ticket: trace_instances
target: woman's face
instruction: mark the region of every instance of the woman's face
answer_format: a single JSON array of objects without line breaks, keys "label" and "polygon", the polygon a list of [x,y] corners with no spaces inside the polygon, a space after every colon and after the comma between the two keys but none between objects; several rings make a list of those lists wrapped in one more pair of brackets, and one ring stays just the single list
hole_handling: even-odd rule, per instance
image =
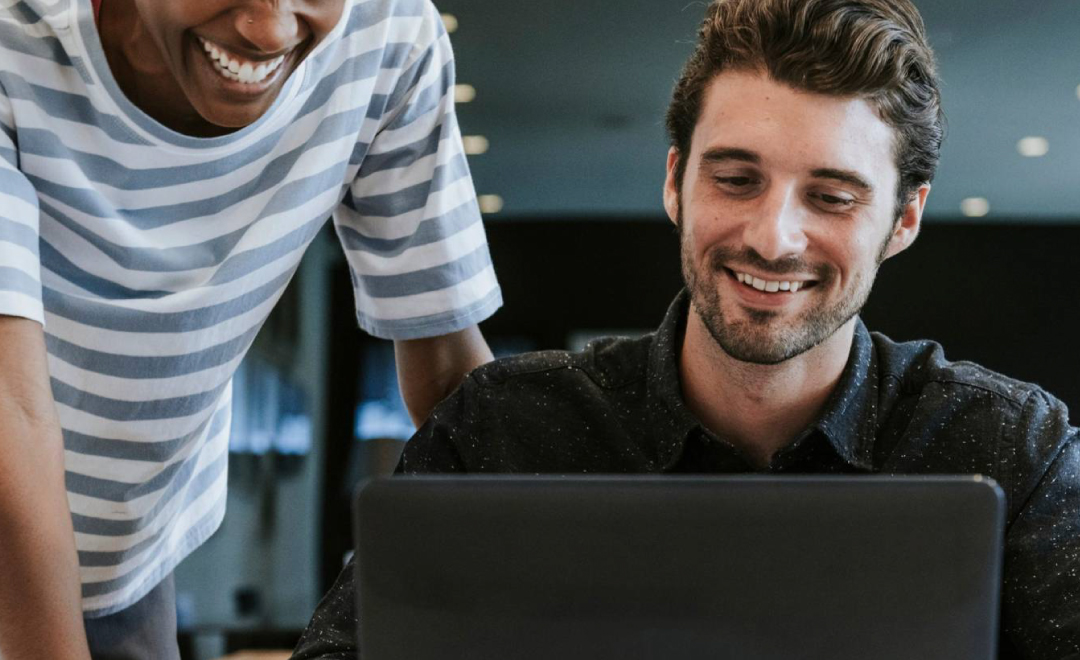
[{"label": "woman's face", "polygon": [[253,123],[267,111],[277,97],[285,81],[317,44],[330,33],[341,17],[345,0],[134,0],[143,28],[160,50],[160,55],[191,108],[208,123],[225,128],[239,128]]}]

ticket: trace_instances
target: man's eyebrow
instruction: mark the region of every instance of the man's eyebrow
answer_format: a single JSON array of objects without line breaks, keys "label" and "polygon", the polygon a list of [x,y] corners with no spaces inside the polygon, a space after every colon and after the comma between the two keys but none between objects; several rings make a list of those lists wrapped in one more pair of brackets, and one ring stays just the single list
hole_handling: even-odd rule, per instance
[{"label": "man's eyebrow", "polygon": [[874,190],[873,186],[862,177],[855,172],[830,168],[819,168],[811,171],[811,177],[818,178],[831,179],[850,184],[868,193],[872,194]]},{"label": "man's eyebrow", "polygon": [[746,162],[754,164],[761,164],[761,158],[758,154],[748,150],[739,148],[722,148],[718,147],[707,150],[701,155],[701,163],[716,164],[728,161],[735,161]]}]

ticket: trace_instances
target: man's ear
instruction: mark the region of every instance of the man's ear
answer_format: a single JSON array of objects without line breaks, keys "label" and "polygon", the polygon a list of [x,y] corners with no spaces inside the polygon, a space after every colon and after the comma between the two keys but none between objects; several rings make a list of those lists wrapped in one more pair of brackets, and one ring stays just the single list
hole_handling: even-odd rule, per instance
[{"label": "man's ear", "polygon": [[914,242],[921,228],[921,221],[927,197],[931,188],[930,184],[922,184],[905,207],[895,227],[884,256],[884,260],[892,257],[906,249]]},{"label": "man's ear", "polygon": [[679,157],[679,152],[672,146],[668,153],[666,171],[666,177],[663,192],[663,201],[665,209],[670,219],[674,224],[678,225],[679,207],[680,202],[676,174]]}]

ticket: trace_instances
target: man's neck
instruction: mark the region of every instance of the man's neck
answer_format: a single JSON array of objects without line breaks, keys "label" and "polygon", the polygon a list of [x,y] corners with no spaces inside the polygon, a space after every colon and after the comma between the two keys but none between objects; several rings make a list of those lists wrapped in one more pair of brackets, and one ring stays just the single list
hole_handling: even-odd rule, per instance
[{"label": "man's neck", "polygon": [[691,306],[679,362],[683,396],[689,408],[707,428],[743,452],[756,467],[766,467],[775,453],[788,444],[819,416],[825,403],[835,388],[849,357],[856,320],[852,319],[821,344],[796,357],[776,365],[760,365],[735,360],[719,346]]}]

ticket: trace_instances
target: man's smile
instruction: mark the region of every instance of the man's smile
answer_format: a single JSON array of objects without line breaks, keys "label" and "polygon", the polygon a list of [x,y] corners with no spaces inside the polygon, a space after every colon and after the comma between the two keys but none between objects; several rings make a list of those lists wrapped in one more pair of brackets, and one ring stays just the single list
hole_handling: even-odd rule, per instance
[{"label": "man's smile", "polygon": [[755,272],[723,266],[721,271],[730,284],[741,303],[751,307],[782,308],[802,299],[802,293],[820,284],[818,279],[799,278],[793,275],[784,275],[772,274],[759,271]]},{"label": "man's smile", "polygon": [[782,280],[766,279],[744,272],[731,269],[725,269],[741,284],[745,286],[750,287],[758,291],[770,293],[785,292],[796,293],[801,289],[810,288],[817,282],[813,280]]}]

